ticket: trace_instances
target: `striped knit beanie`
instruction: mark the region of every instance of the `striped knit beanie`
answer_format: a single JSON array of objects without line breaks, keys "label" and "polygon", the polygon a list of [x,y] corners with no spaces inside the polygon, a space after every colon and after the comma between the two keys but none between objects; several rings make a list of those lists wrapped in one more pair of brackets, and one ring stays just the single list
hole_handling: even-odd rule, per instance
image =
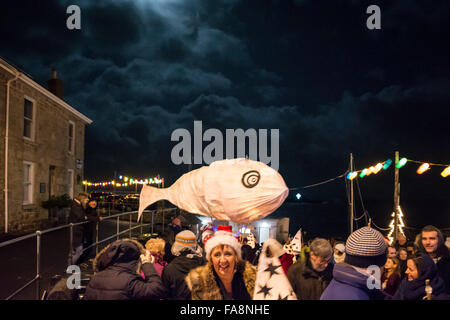
[{"label": "striped knit beanie", "polygon": [[193,252],[197,252],[197,245],[196,238],[195,234],[191,231],[187,230],[185,230],[178,233],[175,238],[175,241],[172,246],[171,251],[173,255],[178,256],[180,255],[182,251],[187,249]]},{"label": "striped knit beanie", "polygon": [[353,266],[362,268],[366,268],[372,265],[383,266],[386,261],[387,246],[381,233],[369,227],[363,227],[352,233],[347,240],[345,247],[346,256],[344,262]]}]

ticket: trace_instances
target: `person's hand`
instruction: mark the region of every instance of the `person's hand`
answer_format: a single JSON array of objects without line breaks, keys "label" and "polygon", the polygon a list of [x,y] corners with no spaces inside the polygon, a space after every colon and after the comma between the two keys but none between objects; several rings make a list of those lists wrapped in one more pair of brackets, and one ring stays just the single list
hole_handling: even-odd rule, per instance
[{"label": "person's hand", "polygon": [[102,221],[103,219],[100,215],[99,217],[99,221]]},{"label": "person's hand", "polygon": [[147,263],[154,263],[154,258],[152,254],[149,252],[151,251],[145,250],[145,254],[141,254],[140,257],[142,264]]}]

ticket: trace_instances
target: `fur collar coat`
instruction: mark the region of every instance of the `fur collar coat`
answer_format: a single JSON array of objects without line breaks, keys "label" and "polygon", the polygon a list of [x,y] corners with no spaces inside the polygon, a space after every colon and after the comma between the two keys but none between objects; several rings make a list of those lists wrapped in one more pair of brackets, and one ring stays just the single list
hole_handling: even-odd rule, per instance
[{"label": "fur collar coat", "polygon": [[[209,261],[206,265],[198,267],[190,271],[186,278],[186,282],[192,294],[192,300],[224,300],[220,289],[217,283],[212,264]],[[241,274],[244,285],[251,299],[254,293],[256,276],[256,267],[245,261],[238,262],[236,272]]]}]

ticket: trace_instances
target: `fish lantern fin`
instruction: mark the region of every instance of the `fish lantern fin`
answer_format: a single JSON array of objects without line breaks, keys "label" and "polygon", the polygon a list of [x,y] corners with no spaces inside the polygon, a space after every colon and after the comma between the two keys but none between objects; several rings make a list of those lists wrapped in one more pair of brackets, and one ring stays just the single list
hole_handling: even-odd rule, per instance
[{"label": "fish lantern fin", "polygon": [[150,186],[144,184],[140,194],[139,203],[138,220],[137,218],[138,223],[140,219],[143,211],[150,205],[158,201],[165,199],[167,199],[165,189],[158,188]]}]

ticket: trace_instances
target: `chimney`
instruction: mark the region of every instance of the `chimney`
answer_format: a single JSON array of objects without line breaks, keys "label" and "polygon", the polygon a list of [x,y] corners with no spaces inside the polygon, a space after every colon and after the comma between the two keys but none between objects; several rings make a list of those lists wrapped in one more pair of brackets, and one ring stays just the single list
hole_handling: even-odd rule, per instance
[{"label": "chimney", "polygon": [[62,99],[63,99],[63,82],[62,80],[57,78],[57,71],[56,69],[52,69],[52,78],[47,82],[48,86],[48,90],[54,94],[58,97]]}]

